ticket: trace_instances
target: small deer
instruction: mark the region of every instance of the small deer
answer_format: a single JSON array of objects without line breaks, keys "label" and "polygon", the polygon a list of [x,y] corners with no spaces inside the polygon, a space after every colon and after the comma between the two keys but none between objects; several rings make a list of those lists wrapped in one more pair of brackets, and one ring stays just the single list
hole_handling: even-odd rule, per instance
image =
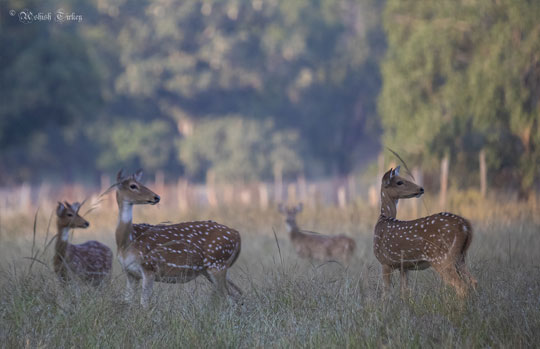
[{"label": "small deer", "polygon": [[78,278],[95,286],[99,285],[111,272],[113,254],[109,247],[97,241],[88,241],[82,244],[75,245],[68,242],[70,229],[79,228],[87,228],[90,223],[79,215],[80,204],[76,202],[72,204],[59,202],[56,211],[58,232],[56,236],[55,253],[53,260],[54,270],[62,281],[66,281],[73,276],[79,277]]},{"label": "small deer", "polygon": [[408,275],[408,270],[421,270],[433,267],[446,284],[453,286],[460,297],[466,296],[469,286],[476,287],[477,282],[467,269],[465,261],[467,251],[472,241],[473,231],[470,223],[462,217],[449,213],[444,212],[410,221],[401,221],[396,219],[398,199],[420,197],[424,192],[423,188],[399,176],[400,166],[395,169],[391,169],[383,175],[381,189],[381,212],[375,228],[374,243],[374,252],[377,259],[382,265],[382,274],[386,293],[391,285],[391,272],[399,268],[401,277],[401,290],[403,294],[407,290]]},{"label": "small deer", "polygon": [[213,221],[203,221],[189,222],[167,225],[132,224],[133,205],[144,204],[155,205],[160,201],[160,197],[140,183],[142,176],[142,169],[132,175],[126,177],[121,170],[117,175],[116,194],[119,211],[119,219],[116,231],[117,254],[119,261],[127,275],[126,300],[131,300],[140,280],[142,279],[141,303],[144,308],[148,306],[154,282],[177,283],[186,283],[203,274],[216,288],[220,295],[228,295],[236,301],[243,293],[227,276],[228,269],[234,264],[240,253],[241,241],[239,232]]},{"label": "small deer", "polygon": [[278,205],[278,211],[284,215],[287,229],[290,235],[291,241],[300,258],[308,258],[323,261],[331,261],[329,260],[341,261],[347,265],[356,247],[354,240],[344,235],[330,236],[301,231],[296,222],[296,215],[303,210],[302,202],[295,207],[286,208],[282,204]]}]

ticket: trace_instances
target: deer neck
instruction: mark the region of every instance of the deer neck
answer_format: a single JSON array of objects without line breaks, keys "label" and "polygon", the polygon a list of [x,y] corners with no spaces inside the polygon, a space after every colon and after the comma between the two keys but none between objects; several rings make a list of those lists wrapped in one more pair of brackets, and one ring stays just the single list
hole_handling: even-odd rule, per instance
[{"label": "deer neck", "polygon": [[54,262],[55,268],[62,264],[65,259],[68,245],[69,231],[70,231],[69,227],[66,227],[58,225],[58,231],[55,246],[55,253]]},{"label": "deer neck", "polygon": [[291,237],[292,238],[299,236],[301,233],[296,221],[286,220],[286,222],[285,222],[287,230]]},{"label": "deer neck", "polygon": [[119,216],[118,224],[117,226],[115,236],[118,250],[122,250],[128,245],[133,228],[132,224],[133,208],[133,204],[125,201],[118,200]]},{"label": "deer neck", "polygon": [[396,218],[397,213],[398,199],[393,198],[391,197],[386,193],[382,189],[381,194],[381,209],[380,218],[384,217],[387,218]]}]

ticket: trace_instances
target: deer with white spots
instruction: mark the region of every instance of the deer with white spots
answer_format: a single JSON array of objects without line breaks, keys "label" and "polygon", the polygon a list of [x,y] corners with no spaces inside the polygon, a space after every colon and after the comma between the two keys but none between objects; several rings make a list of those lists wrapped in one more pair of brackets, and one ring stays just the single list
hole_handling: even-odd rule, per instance
[{"label": "deer with white spots", "polygon": [[400,166],[395,169],[391,169],[383,175],[381,189],[381,212],[375,228],[374,245],[375,256],[382,265],[382,275],[386,292],[390,288],[392,270],[400,269],[402,293],[407,290],[408,270],[422,270],[431,267],[440,275],[445,283],[454,287],[458,296],[463,297],[468,293],[469,287],[475,288],[477,282],[467,269],[465,262],[466,254],[472,240],[473,231],[470,223],[462,217],[449,213],[444,212],[410,221],[401,221],[396,219],[398,199],[420,197],[424,192],[423,188],[399,176]]},{"label": "deer with white spots", "polygon": [[117,175],[116,194],[119,211],[119,219],[116,231],[117,253],[119,261],[127,275],[126,300],[131,300],[138,284],[142,279],[141,305],[148,306],[154,282],[177,283],[187,283],[202,274],[213,284],[221,295],[228,295],[237,301],[243,292],[227,276],[228,269],[234,264],[240,254],[241,240],[238,231],[212,221],[203,221],[189,222],[167,225],[132,224],[133,205],[142,204],[158,204],[160,197],[140,183],[143,171],[139,171],[131,176],[124,176],[121,170]]},{"label": "deer with white spots", "polygon": [[344,235],[329,236],[310,232],[303,232],[298,226],[296,222],[296,215],[303,210],[302,202],[295,207],[284,207],[281,203],[278,207],[278,211],[284,215],[286,226],[290,236],[291,241],[300,258],[308,258],[323,261],[339,261],[347,264],[353,254],[356,247],[354,240]]},{"label": "deer with white spots", "polygon": [[75,245],[68,242],[69,234],[70,230],[76,228],[86,228],[90,225],[86,220],[79,215],[80,203],[69,204],[68,202],[60,203],[59,201],[56,212],[58,232],[56,236],[55,253],[53,260],[54,271],[62,281],[66,281],[74,276],[81,280],[89,283],[93,285],[98,285],[111,273],[113,253],[108,246],[96,241],[88,241],[82,244]]}]

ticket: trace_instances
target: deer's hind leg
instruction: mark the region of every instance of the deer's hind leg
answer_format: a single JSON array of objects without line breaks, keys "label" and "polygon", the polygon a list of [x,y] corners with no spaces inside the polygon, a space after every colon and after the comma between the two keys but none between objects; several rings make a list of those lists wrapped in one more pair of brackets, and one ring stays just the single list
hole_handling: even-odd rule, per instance
[{"label": "deer's hind leg", "polygon": [[456,264],[449,260],[444,260],[444,261],[437,263],[432,264],[433,268],[439,273],[445,283],[453,287],[460,298],[464,298],[467,294],[467,287],[466,283],[459,274],[458,269]]},{"label": "deer's hind leg", "polygon": [[456,264],[458,270],[462,278],[467,282],[469,286],[476,290],[477,284],[477,279],[471,274],[466,265],[465,260],[465,255],[463,254]]},{"label": "deer's hind leg", "polygon": [[[227,268],[222,270],[209,270],[204,274],[207,278],[216,288],[217,293],[223,296],[227,296],[231,297],[234,301],[238,301],[239,298],[242,293],[239,287],[235,285],[232,281],[228,279],[227,274]],[[232,292],[231,289],[235,289],[235,292]]]}]

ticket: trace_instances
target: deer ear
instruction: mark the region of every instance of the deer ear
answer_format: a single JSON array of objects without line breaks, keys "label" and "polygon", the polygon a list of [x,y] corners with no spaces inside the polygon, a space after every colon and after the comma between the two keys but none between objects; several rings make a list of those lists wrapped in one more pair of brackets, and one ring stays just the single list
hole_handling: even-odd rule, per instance
[{"label": "deer ear", "polygon": [[384,174],[382,179],[382,183],[384,187],[388,187],[390,184],[390,182],[393,177],[393,170],[392,168]]},{"label": "deer ear", "polygon": [[73,202],[75,203],[71,204],[72,209],[76,212],[78,212],[80,208],[81,204],[78,202]]},{"label": "deer ear", "polygon": [[141,169],[139,169],[133,176],[134,179],[139,182],[141,181],[143,173],[143,170]]},{"label": "deer ear", "polygon": [[120,169],[117,174],[116,180],[118,181],[116,182],[121,182],[124,178],[124,176],[123,169]]},{"label": "deer ear", "polygon": [[63,203],[59,202],[58,203],[56,211],[57,216],[62,216],[62,215],[65,211],[66,208]]},{"label": "deer ear", "polygon": [[400,165],[398,165],[394,170],[393,172],[395,177],[396,176],[399,175],[400,169]]},{"label": "deer ear", "polygon": [[301,212],[303,209],[303,203],[299,203],[296,208],[297,213],[298,212]]}]

